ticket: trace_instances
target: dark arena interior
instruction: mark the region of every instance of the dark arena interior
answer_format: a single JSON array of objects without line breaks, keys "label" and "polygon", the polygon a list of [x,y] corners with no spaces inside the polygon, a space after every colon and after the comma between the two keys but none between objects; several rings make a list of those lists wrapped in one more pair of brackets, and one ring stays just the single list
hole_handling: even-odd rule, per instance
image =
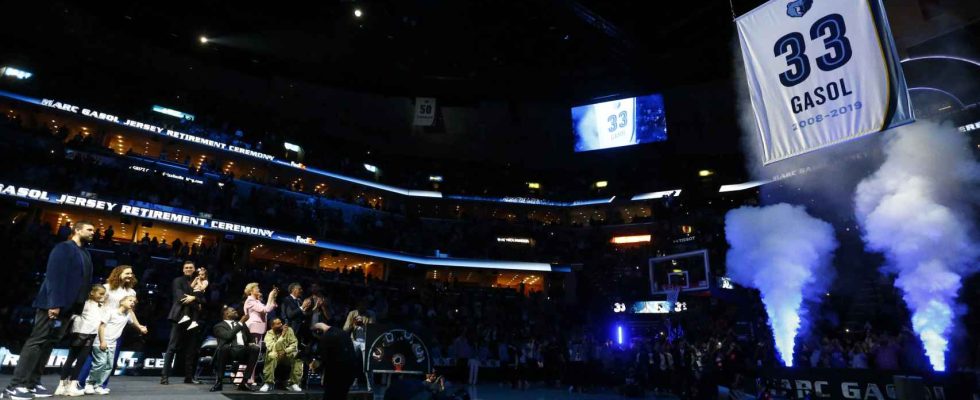
[{"label": "dark arena interior", "polygon": [[977,399],[980,363],[980,2],[973,0],[723,0],[677,3],[645,0],[403,1],[335,0],[322,3],[152,2],[6,1],[0,21],[0,251],[5,289],[0,291],[0,399],[105,396],[127,399],[487,399]]}]

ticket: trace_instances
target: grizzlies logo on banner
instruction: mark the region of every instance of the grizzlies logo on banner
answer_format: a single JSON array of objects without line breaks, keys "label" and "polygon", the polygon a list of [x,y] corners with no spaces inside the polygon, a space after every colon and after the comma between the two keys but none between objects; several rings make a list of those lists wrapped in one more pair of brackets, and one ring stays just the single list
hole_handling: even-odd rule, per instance
[{"label": "grizzlies logo on banner", "polygon": [[880,0],[772,0],[736,19],[751,100],[764,152],[764,163],[768,164],[868,134],[911,122],[913,118],[909,105],[907,89],[897,58],[892,38]]}]

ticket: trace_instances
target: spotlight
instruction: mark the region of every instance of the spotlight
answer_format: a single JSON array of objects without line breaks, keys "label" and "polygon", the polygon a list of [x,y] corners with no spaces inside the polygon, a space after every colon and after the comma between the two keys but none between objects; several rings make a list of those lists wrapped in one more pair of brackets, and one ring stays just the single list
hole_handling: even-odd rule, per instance
[{"label": "spotlight", "polygon": [[358,18],[362,17],[363,13],[361,9],[358,8],[354,10],[354,16]]},{"label": "spotlight", "polygon": [[201,35],[203,36],[200,36],[199,40],[201,44],[206,44],[210,41],[209,40],[206,36]]}]

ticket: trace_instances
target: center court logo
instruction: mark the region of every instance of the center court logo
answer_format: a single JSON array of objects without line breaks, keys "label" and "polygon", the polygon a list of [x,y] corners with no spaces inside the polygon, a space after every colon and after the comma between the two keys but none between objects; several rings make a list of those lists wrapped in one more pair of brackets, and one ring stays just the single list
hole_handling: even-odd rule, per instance
[{"label": "center court logo", "polygon": [[813,4],[813,0],[795,0],[787,4],[787,15],[791,17],[798,18],[803,17],[807,11],[809,11]]}]

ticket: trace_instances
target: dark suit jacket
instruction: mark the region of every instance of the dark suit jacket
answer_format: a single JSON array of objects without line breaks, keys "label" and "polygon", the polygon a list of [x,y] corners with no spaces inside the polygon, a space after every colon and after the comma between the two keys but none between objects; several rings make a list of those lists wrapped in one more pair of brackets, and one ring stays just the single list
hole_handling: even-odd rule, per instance
[{"label": "dark suit jacket", "polygon": [[183,276],[181,276],[174,279],[172,283],[172,297],[173,304],[168,317],[169,321],[178,322],[181,316],[181,307],[184,305],[179,302],[186,295],[191,295],[196,297],[195,301],[189,304],[198,304],[203,302],[201,296],[194,294],[190,284],[191,280]]},{"label": "dark suit jacket", "polygon": [[250,344],[250,332],[244,323],[238,322],[238,329],[233,329],[226,321],[220,321],[214,326],[213,331],[215,337],[217,341],[217,346],[219,349],[227,345],[237,345],[236,336],[237,332],[242,332],[242,338],[245,345]]},{"label": "dark suit jacket", "polygon": [[305,332],[309,317],[308,313],[304,313],[302,309],[301,310],[302,299],[294,299],[291,295],[287,295],[282,301],[281,306],[283,317],[286,323],[293,331],[298,336]]},{"label": "dark suit jacket", "polygon": [[90,256],[87,250],[78,246],[73,242],[69,240],[56,244],[50,253],[46,268],[45,278],[33,303],[33,307],[38,309],[65,308],[70,308],[84,303],[90,291],[83,289],[92,283],[92,264]]},{"label": "dark suit jacket", "polygon": [[349,334],[336,327],[331,328],[317,337],[318,342],[318,352],[323,368],[324,379],[332,379],[336,377],[345,377],[357,373],[358,365],[358,360],[351,340]]}]

